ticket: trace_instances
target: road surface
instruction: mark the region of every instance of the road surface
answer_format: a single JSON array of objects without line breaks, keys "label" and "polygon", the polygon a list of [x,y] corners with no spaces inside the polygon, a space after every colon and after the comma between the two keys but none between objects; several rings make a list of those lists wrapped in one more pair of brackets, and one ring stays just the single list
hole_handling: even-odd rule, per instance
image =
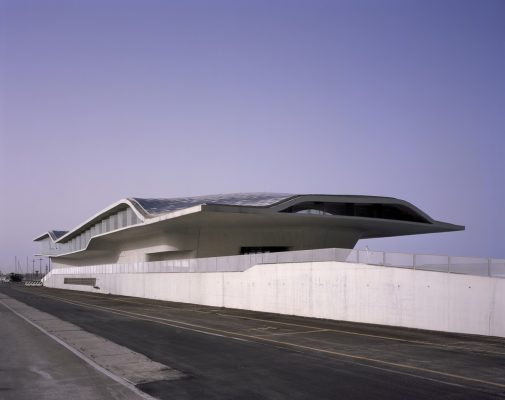
[{"label": "road surface", "polygon": [[0,292],[100,336],[148,357],[183,373],[184,378],[143,384],[138,387],[153,396],[163,399],[404,399],[505,399],[505,339],[315,319],[158,301],[146,299],[15,285],[0,286]]}]

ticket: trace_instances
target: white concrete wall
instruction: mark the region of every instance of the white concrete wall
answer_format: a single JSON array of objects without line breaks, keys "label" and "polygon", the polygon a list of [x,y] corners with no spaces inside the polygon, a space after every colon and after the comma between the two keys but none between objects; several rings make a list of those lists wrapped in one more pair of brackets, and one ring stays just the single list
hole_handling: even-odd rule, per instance
[{"label": "white concrete wall", "polygon": [[505,279],[414,270],[334,262],[257,265],[244,272],[113,274],[81,275],[85,277],[96,277],[99,290],[87,286],[63,285],[64,275],[52,274],[45,281],[46,286],[141,297],[222,307],[235,308],[321,318],[389,325],[444,331],[488,335],[505,337]]},{"label": "white concrete wall", "polygon": [[[52,257],[54,269],[69,266],[90,266],[99,264],[147,262],[153,259],[158,260],[167,260],[180,258],[180,251],[186,252],[184,257],[200,258],[233,255],[239,255],[242,247],[251,247],[274,246],[287,247],[291,250],[316,249],[337,247],[342,248],[353,248],[362,233],[345,228],[335,229],[325,229],[319,226],[290,226],[285,228],[273,227],[266,227],[261,225],[236,228],[228,226],[224,227],[206,227],[175,229],[170,231],[164,230],[160,227],[146,226],[135,228],[136,230],[115,232],[100,238],[95,238],[91,241],[87,250],[81,253],[68,256]],[[151,254],[158,253],[159,257]],[[175,252],[171,256],[168,252]],[[142,232],[137,231],[144,228]]]},{"label": "white concrete wall", "polygon": [[191,250],[197,248],[197,230],[192,235],[185,232],[176,234],[171,234],[159,231],[149,234],[142,238],[135,237],[129,240],[124,240],[119,243],[118,250],[117,263],[131,263],[148,261],[148,254],[160,252],[174,252]]}]

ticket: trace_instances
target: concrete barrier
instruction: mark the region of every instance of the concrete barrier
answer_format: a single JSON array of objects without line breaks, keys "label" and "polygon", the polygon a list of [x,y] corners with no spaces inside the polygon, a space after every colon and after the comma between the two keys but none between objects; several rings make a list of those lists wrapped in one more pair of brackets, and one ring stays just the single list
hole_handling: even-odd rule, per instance
[{"label": "concrete barrier", "polygon": [[131,296],[223,307],[350,321],[444,331],[505,337],[505,280],[499,278],[397,268],[389,268],[363,264],[332,262],[293,263],[257,265],[243,272],[230,272],[124,273],[113,274],[99,273],[78,274],[78,266],[69,277],[96,278],[96,287],[64,284],[65,274],[50,274],[44,278],[45,286],[69,289]]}]

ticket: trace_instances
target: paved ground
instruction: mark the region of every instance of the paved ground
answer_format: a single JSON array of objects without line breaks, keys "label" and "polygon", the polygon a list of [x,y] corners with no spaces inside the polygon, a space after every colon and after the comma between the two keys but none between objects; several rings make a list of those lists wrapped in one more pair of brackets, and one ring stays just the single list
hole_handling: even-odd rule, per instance
[{"label": "paved ground", "polygon": [[[58,343],[24,320],[0,303],[0,400],[25,400],[40,399],[55,400],[80,399],[85,400],[94,399],[101,400],[120,399],[137,400],[142,398],[95,369]],[[0,292],[0,301],[4,297]]]},{"label": "paved ground", "polygon": [[164,302],[136,298],[93,294],[42,288],[29,288],[8,285],[0,288],[0,292],[140,353],[152,359],[182,372],[185,377],[178,380],[154,382],[138,386],[144,391],[162,399],[426,399],[505,399],[505,339],[431,332],[362,324],[357,324]]}]

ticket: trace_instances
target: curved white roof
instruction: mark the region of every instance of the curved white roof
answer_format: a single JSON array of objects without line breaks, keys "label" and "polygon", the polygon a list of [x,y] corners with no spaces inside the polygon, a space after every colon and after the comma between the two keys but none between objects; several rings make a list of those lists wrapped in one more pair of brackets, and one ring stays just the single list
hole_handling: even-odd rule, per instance
[{"label": "curved white roof", "polygon": [[64,242],[70,239],[101,219],[122,208],[130,207],[138,217],[140,223],[155,222],[161,218],[165,219],[179,216],[183,213],[191,213],[205,210],[222,211],[235,211],[255,213],[298,213],[305,208],[325,208],[325,218],[341,217],[362,219],[367,218],[402,221],[408,223],[430,225],[438,231],[452,231],[463,230],[464,227],[434,220],[428,215],[407,201],[389,197],[354,195],[293,194],[279,193],[253,192],[255,193],[240,193],[174,198],[142,198],[134,197],[121,200],[106,208],[70,231],[51,231],[34,239],[36,241],[50,235],[53,241]]}]

